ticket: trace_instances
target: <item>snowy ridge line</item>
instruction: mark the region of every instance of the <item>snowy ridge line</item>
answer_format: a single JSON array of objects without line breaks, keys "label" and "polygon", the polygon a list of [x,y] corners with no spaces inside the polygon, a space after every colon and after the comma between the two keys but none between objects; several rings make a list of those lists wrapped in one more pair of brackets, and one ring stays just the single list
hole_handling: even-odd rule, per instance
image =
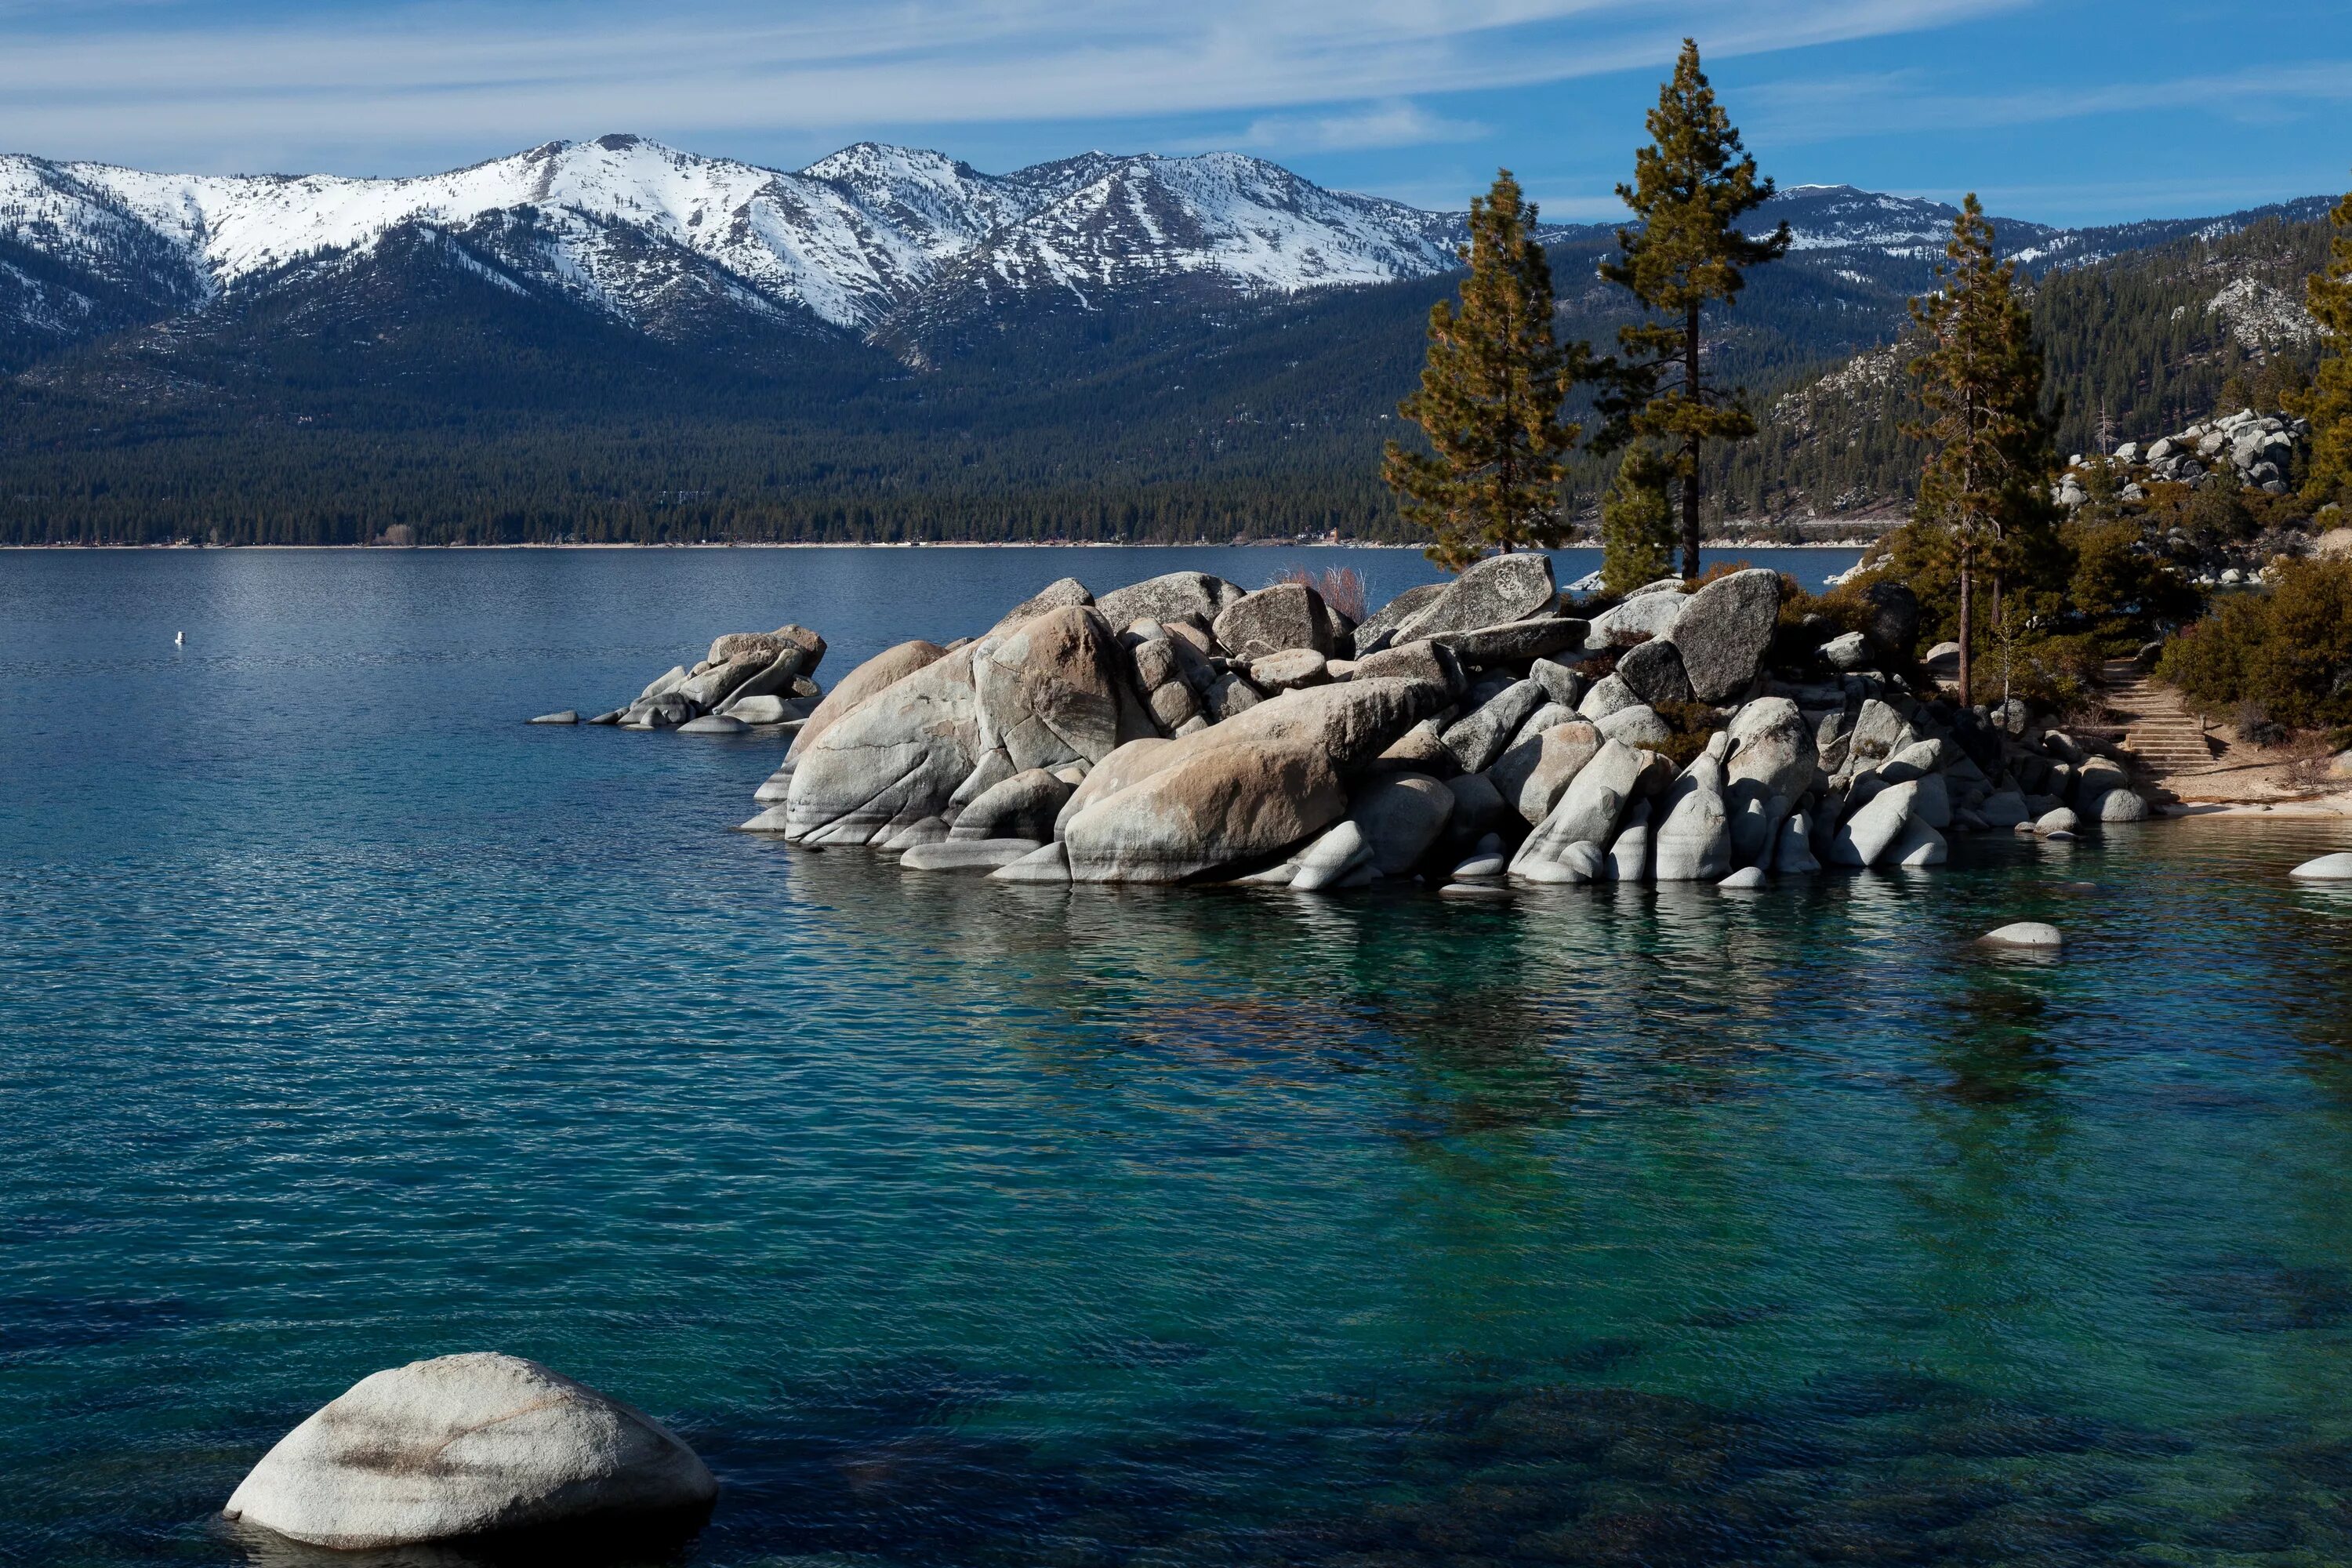
[{"label": "snowy ridge line", "polygon": [[[1016,289],[1084,288],[1178,274],[1212,274],[1248,292],[1281,292],[1431,275],[1453,268],[1463,220],[1381,199],[1326,191],[1272,163],[1228,153],[1181,158],[1087,154],[995,177],[935,153],[862,142],[793,173],[684,153],[638,137],[615,135],[587,142],[554,142],[444,174],[411,178],[169,175],[100,164],[0,155],[0,236],[107,277],[133,243],[177,259],[180,290],[210,300],[247,279],[331,254],[365,251],[404,225],[458,230],[494,213],[538,211],[568,255],[550,262],[622,316],[644,303],[594,256],[597,232],[619,227],[723,269],[767,310],[794,306],[839,329],[864,330],[918,296],[948,268],[975,262]],[[658,289],[677,279],[638,278],[634,286]]]}]

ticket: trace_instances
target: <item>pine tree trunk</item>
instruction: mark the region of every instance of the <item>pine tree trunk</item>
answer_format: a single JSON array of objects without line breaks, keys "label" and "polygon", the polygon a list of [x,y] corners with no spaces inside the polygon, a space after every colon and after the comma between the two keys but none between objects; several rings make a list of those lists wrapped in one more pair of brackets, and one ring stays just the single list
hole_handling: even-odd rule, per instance
[{"label": "pine tree trunk", "polygon": [[1972,548],[1964,544],[1961,554],[1958,579],[1958,694],[1962,708],[1972,706],[1972,627],[1973,615]]},{"label": "pine tree trunk", "polygon": [[[1694,436],[1685,442],[1683,481],[1682,511],[1683,576],[1686,582],[1695,582],[1700,576],[1700,480],[1698,468],[1700,440]],[[1686,311],[1685,353],[1685,391],[1694,407],[1700,401],[1700,312],[1695,301]]]}]

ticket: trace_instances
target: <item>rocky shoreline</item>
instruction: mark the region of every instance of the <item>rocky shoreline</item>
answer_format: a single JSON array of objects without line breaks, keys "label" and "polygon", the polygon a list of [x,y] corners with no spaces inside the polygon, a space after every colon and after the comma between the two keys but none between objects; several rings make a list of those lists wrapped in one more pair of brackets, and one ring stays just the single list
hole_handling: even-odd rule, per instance
[{"label": "rocky shoreline", "polygon": [[1934,867],[1957,834],[2013,831],[2058,840],[2150,815],[2123,762],[2084,747],[2017,701],[1961,710],[1915,657],[1918,607],[1906,588],[1884,583],[1864,590],[1867,631],[1782,613],[1791,587],[1770,570],[1735,570],[1691,591],[1667,579],[1589,616],[1560,593],[1543,554],[1489,557],[1449,582],[1411,589],[1355,625],[1306,582],[1250,590],[1197,572],[1175,572],[1099,595],[1067,577],[1008,612],[985,636],[951,644],[903,642],[859,666],[827,694],[814,685],[824,638],[802,626],[721,637],[696,667],[674,668],[599,721],[637,728],[790,732],[791,747],[742,828],[806,848],[869,847],[912,871],[982,873],[1007,883],[1234,884],[1331,891],[1407,879],[1463,898],[1504,897],[1515,886],[1612,881],[1757,886],[1831,868]]}]

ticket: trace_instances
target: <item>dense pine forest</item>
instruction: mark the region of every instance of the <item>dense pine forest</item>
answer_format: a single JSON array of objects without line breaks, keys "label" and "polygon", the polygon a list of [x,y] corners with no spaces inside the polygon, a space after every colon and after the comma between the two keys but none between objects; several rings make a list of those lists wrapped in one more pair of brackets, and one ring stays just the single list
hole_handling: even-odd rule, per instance
[{"label": "dense pine forest", "polygon": [[[917,368],[852,337],[782,327],[711,346],[665,340],[488,285],[444,243],[415,238],[355,268],[287,289],[248,291],[194,315],[98,339],[0,382],[0,541],[296,543],[977,540],[1161,541],[1325,534],[1375,540],[1407,537],[1378,468],[1381,442],[1410,432],[1393,414],[1421,365],[1426,310],[1447,285],[1435,279],[1224,305],[1137,296],[1001,320],[957,355]],[[2034,302],[2071,451],[2091,447],[2103,416],[2119,439],[2184,422],[2224,401],[2268,404],[2315,358],[2315,340],[2290,305],[2325,246],[2324,225],[2272,221],[2217,241],[2188,240],[2040,279]],[[1722,458],[1710,510],[1782,531],[1899,510],[1919,458],[1903,437],[1905,300],[1929,280],[1929,258],[1885,258],[1867,273],[1801,256],[1757,270],[1721,342],[1719,369],[1750,387],[1764,433]],[[1614,237],[1595,227],[1552,245],[1562,336],[1612,344],[1626,297],[1593,274]],[[1574,465],[1565,507],[1588,518],[1606,474],[1590,458]]]}]

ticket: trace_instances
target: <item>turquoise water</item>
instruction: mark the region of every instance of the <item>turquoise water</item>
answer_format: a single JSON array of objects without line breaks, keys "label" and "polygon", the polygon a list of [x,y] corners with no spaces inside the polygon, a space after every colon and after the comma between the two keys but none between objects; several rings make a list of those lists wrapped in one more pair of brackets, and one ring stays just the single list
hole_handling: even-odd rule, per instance
[{"label": "turquoise water", "polygon": [[[1944,871],[1836,878],[1755,896],[1563,889],[1494,908],[1385,890],[1348,897],[994,888],[733,835],[774,743],[520,726],[529,712],[616,701],[717,631],[803,620],[835,638],[826,675],[905,635],[955,636],[1066,570],[1102,585],[1184,563],[1263,582],[1285,552],[919,552],[0,554],[0,1559],[62,1565],[246,1561],[213,1513],[270,1441],[361,1374],[415,1356],[496,1347],[545,1361],[660,1414],[710,1459],[725,1491],[687,1563],[750,1564],[2336,1563],[2352,1552],[2352,896],[2288,884],[2283,869],[2352,834],[2293,821],[2159,823],[2073,847],[1969,842]],[[2067,929],[2063,961],[1986,958],[1968,938],[2027,917]],[[1360,554],[1383,593],[1423,575],[1414,556]]]}]

